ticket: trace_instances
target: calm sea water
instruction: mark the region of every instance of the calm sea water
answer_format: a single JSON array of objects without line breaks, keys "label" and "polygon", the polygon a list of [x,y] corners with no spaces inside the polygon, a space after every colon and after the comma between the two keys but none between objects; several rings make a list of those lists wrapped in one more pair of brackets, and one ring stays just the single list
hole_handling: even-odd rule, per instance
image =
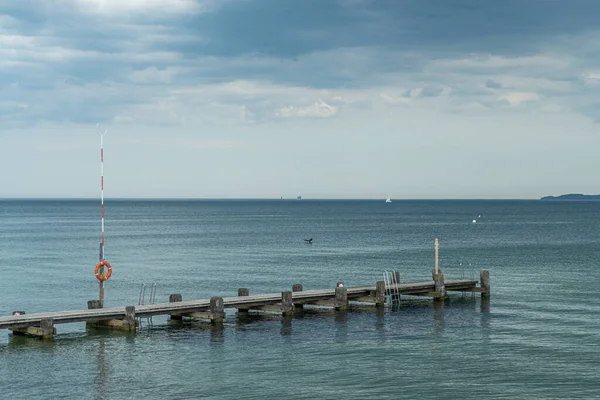
[{"label": "calm sea water", "polygon": [[[113,276],[106,286],[106,306],[137,305],[141,285],[157,283],[156,302],[166,302],[170,293],[182,293],[184,300],[236,295],[238,287],[249,287],[251,293],[288,291],[293,283],[303,283],[305,290],[332,287],[341,280],[348,286],[368,284],[382,279],[383,270],[399,270],[404,281],[430,279],[434,237],[440,240],[440,266],[447,278],[478,276],[482,268],[491,272],[492,296],[488,304],[477,296],[454,294],[441,307],[424,298],[406,300],[398,309],[355,306],[347,314],[325,310],[308,311],[292,319],[266,315],[240,319],[230,309],[222,330],[201,322],[180,327],[168,326],[164,317],[144,320],[137,334],[87,332],[83,323],[59,325],[54,341],[41,341],[17,337],[0,330],[0,399],[53,398],[74,399],[253,398],[480,398],[533,399],[600,398],[600,202],[478,201],[307,201],[106,201],[106,258],[113,265]],[[97,261],[100,227],[97,201],[9,201],[0,201],[0,315],[9,315],[14,309],[35,312],[85,308],[87,300],[97,298],[98,284],[92,272]],[[314,245],[305,245],[302,239],[312,237]]]}]

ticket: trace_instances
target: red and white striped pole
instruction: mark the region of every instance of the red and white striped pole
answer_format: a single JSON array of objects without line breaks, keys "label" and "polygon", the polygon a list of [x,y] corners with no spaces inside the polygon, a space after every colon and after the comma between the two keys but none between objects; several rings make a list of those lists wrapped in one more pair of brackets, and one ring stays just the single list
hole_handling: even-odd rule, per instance
[{"label": "red and white striped pole", "polygon": [[[99,131],[100,137],[100,166],[101,180],[100,184],[101,188],[101,239],[99,259],[100,262],[104,261],[105,230],[105,226],[104,219],[105,221],[104,198],[104,158],[103,143],[103,139],[107,132],[107,128],[103,131]],[[104,296],[104,281],[101,280],[99,283],[99,298],[101,306],[103,308]],[[104,266],[102,266],[99,272],[102,276],[104,273]]]},{"label": "red and white striped pole", "polygon": [[102,257],[100,261],[104,260],[104,247],[105,241],[104,220],[105,216],[104,203],[104,171],[103,142],[103,138],[106,133],[106,131],[100,135],[101,146],[100,150],[101,172],[101,255]]}]

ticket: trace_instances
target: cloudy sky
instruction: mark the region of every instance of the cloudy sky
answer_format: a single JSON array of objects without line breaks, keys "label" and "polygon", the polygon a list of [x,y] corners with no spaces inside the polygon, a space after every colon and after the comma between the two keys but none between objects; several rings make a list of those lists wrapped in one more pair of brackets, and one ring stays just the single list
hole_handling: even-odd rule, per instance
[{"label": "cloudy sky", "polygon": [[109,129],[105,141],[105,184],[107,197],[279,198],[300,195],[306,198],[410,198],[530,198],[567,192],[600,193],[600,19],[600,0],[37,0],[0,0],[0,197],[93,197],[99,195],[99,140],[96,123]]}]

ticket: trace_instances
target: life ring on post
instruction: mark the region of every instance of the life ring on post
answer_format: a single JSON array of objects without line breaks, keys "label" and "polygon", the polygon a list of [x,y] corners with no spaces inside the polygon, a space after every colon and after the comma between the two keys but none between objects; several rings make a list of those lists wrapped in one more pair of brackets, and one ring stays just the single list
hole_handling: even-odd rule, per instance
[{"label": "life ring on post", "polygon": [[[95,274],[96,278],[100,281],[104,281],[108,280],[111,276],[112,272],[112,269],[110,263],[104,260],[102,260],[96,265],[95,270]],[[101,267],[105,267],[105,271],[101,274],[99,272],[101,268]]]}]

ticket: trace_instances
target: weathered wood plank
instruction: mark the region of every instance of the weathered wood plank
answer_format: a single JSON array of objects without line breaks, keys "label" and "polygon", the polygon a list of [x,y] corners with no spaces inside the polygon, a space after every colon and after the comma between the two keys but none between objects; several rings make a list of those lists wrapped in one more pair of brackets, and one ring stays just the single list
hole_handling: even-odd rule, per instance
[{"label": "weathered wood plank", "polygon": [[301,304],[307,305],[311,305],[323,307],[328,307],[335,308],[336,305],[335,300],[316,300],[304,303]]},{"label": "weathered wood plank", "polygon": [[349,300],[354,302],[371,303],[376,303],[376,298],[373,296],[362,296],[358,297],[350,298]]}]

